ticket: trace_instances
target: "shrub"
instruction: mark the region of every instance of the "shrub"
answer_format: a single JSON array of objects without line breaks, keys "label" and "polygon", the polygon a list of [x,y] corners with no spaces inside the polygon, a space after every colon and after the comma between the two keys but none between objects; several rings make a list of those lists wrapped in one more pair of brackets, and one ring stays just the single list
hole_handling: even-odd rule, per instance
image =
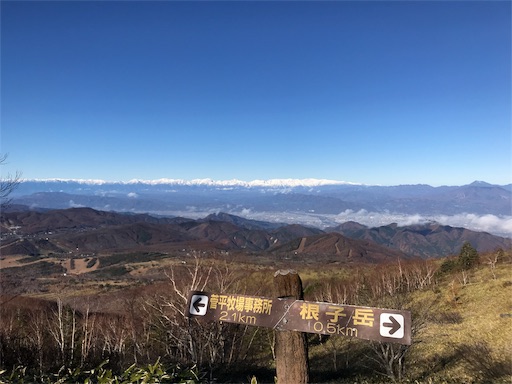
[{"label": "shrub", "polygon": [[459,254],[459,263],[462,269],[466,270],[470,269],[474,266],[479,263],[479,255],[477,251],[469,242],[465,242],[463,245]]},{"label": "shrub", "polygon": [[439,270],[439,274],[443,275],[452,273],[458,271],[459,267],[457,260],[453,259],[446,259],[441,265]]},{"label": "shrub", "polygon": [[34,382],[49,383],[61,383],[82,382],[86,384],[98,383],[105,384],[155,383],[200,383],[200,378],[199,373],[195,367],[183,369],[178,366],[166,367],[158,360],[154,364],[150,364],[144,367],[131,366],[123,372],[117,375],[110,369],[104,368],[108,361],[105,361],[96,368],[84,372],[80,368],[72,369],[62,367],[57,373],[46,375],[34,376],[27,373],[26,367],[18,366],[14,368],[10,373],[5,370],[0,371],[0,384],[15,383],[29,383]]}]

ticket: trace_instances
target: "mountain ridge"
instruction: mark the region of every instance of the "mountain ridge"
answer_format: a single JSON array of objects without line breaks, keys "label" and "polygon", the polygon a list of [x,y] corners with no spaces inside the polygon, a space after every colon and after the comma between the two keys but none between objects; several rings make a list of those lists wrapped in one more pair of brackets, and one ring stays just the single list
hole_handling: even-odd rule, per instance
[{"label": "mountain ridge", "polygon": [[322,228],[335,226],[343,222],[353,220],[365,225],[376,226],[397,222],[401,225],[434,221],[447,225],[464,227],[476,231],[486,231],[499,236],[512,237],[512,187],[500,186],[479,181],[463,186],[447,186],[433,187],[425,184],[393,186],[375,186],[347,184],[308,186],[304,183],[294,186],[282,184],[270,186],[247,186],[201,184],[192,185],[148,184],[107,184],[95,185],[71,181],[63,182],[54,180],[50,182],[21,182],[11,196],[13,204],[23,204],[36,209],[61,209],[83,206],[100,210],[150,214],[154,216],[179,216],[195,218],[203,218],[211,214],[222,212],[249,219],[278,223],[295,223]]},{"label": "mountain ridge", "polygon": [[469,241],[478,251],[491,251],[497,248],[507,249],[512,247],[512,239],[497,237],[486,232],[476,232],[463,228],[444,225],[435,222],[405,226],[399,226],[395,223],[384,226],[370,228],[359,223],[349,222],[326,230],[336,232],[353,239],[368,240],[403,252],[410,255],[415,255],[424,258],[428,258],[434,253],[449,255],[457,254],[464,243]]},{"label": "mountain ridge", "polygon": [[[193,248],[242,251],[298,254],[310,257],[329,256],[330,260],[341,258],[346,261],[367,259],[375,262],[388,257],[439,257],[457,253],[464,241],[472,242],[478,251],[491,251],[499,247],[509,249],[512,245],[512,240],[485,233],[471,231],[464,228],[456,228],[435,223],[400,227],[396,224],[372,228],[353,222],[348,222],[326,231],[297,224],[278,226],[221,213],[196,220],[181,217],[159,218],[144,214],[133,214],[99,211],[89,208],[72,208],[63,210],[7,212],[2,212],[0,226],[2,234],[2,254],[24,254],[33,255],[59,252],[72,254],[114,252],[130,249],[141,249],[160,251]],[[350,255],[358,255],[363,257],[354,259]],[[348,252],[347,247],[353,250]]]}]

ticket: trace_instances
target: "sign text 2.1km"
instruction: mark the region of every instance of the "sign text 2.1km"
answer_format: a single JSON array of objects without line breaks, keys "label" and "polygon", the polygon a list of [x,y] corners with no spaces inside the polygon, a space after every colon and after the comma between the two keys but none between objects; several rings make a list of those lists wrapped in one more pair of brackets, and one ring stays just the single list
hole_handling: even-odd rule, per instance
[{"label": "sign text 2.1km", "polygon": [[272,299],[253,296],[230,294],[214,294],[197,291],[192,291],[189,296],[187,307],[187,315],[207,321],[220,321],[266,327],[281,330],[287,330],[332,335],[350,336],[363,339],[398,343],[411,345],[411,316],[409,311],[385,309],[298,300],[291,298],[278,298]]}]

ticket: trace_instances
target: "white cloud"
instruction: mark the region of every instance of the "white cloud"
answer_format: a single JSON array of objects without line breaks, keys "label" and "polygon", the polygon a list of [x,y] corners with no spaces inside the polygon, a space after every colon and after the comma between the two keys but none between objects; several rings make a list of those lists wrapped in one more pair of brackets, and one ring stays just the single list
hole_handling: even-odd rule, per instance
[{"label": "white cloud", "polygon": [[420,215],[419,214],[415,214],[415,215],[406,216],[403,220],[402,219],[400,225],[413,225],[425,223],[427,220]]},{"label": "white cloud", "polygon": [[355,221],[361,224],[372,227],[390,224],[391,223],[396,223],[400,226],[422,224],[431,221],[436,221],[418,214],[410,215],[385,212],[369,212],[363,209],[362,210],[355,212],[351,210],[347,210],[337,215],[334,222],[341,223],[348,221]]},{"label": "white cloud", "polygon": [[132,198],[137,198],[138,196],[138,194],[134,192],[131,192],[127,194],[127,197]]},{"label": "white cloud", "polygon": [[404,226],[434,222],[455,227],[462,227],[476,231],[482,231],[508,237],[512,237],[512,216],[498,216],[490,214],[480,215],[471,213],[467,213],[452,215],[422,215],[418,214],[410,215],[405,214],[384,212],[385,213],[369,212],[362,210],[355,212],[351,210],[347,210],[335,216],[334,221],[339,224],[349,221],[355,221],[361,224],[371,227],[375,227],[385,225],[392,223],[396,223],[400,226]]},{"label": "white cloud", "polygon": [[293,212],[258,212],[243,210],[237,212],[233,212],[233,214],[249,218],[265,221],[278,222],[295,223],[323,228],[335,226],[350,221],[354,221],[369,227],[377,227],[395,223],[399,226],[404,226],[422,224],[434,222],[444,225],[448,225],[454,227],[461,227],[480,232],[487,232],[496,235],[512,238],[512,216],[498,216],[489,214],[483,215],[470,214],[446,215],[425,215],[415,214],[411,215],[398,213],[382,212],[370,212],[364,209],[357,211],[348,209],[336,215],[326,215],[311,213]]},{"label": "white cloud", "polygon": [[459,226],[474,230],[500,234],[508,237],[512,237],[512,216],[497,216],[489,214],[479,216],[479,215],[466,213],[450,216],[439,216],[438,222],[453,226]]}]

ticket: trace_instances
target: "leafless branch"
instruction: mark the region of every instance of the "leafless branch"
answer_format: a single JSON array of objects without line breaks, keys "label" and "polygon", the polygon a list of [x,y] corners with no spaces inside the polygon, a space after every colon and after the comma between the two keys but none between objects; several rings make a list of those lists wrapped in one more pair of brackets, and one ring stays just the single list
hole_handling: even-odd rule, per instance
[{"label": "leafless branch", "polygon": [[[11,194],[19,185],[22,173],[17,170],[15,175],[11,175],[9,172],[6,176],[0,175],[0,208],[4,209],[10,204],[11,200],[9,197]],[[0,165],[4,165],[6,162],[9,154],[5,154],[0,156]]]}]

